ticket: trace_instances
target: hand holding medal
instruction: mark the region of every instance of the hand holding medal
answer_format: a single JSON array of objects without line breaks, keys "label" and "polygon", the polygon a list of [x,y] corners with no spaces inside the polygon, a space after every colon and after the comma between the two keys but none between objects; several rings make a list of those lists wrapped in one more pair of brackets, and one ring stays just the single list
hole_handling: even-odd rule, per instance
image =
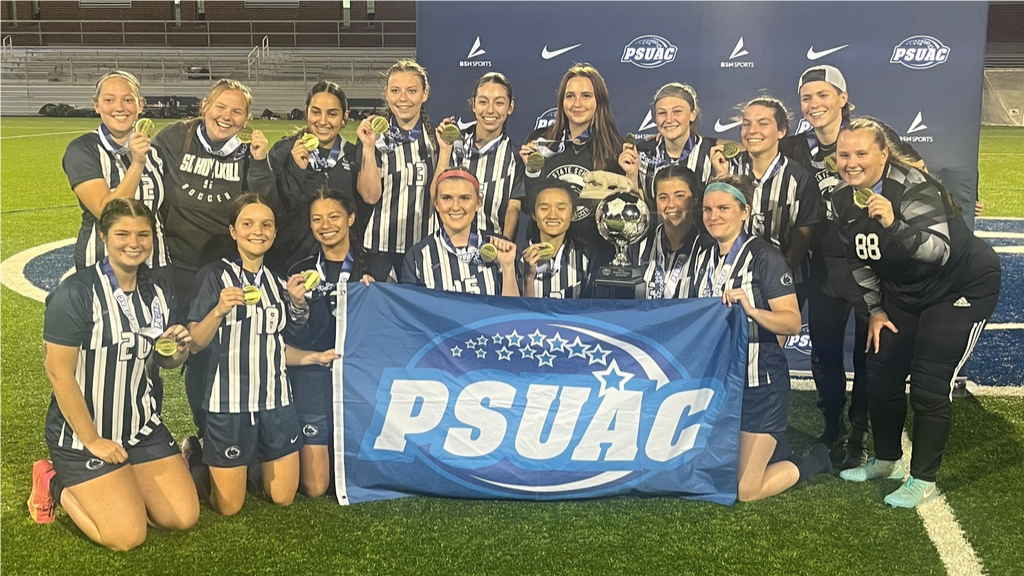
[{"label": "hand holding medal", "polygon": [[[312,289],[307,287],[311,285],[314,287],[320,283],[320,275],[315,270],[309,270],[304,272],[291,275],[288,280],[287,285],[287,289],[293,306],[298,309],[302,309],[307,306],[306,299],[306,292]],[[312,273],[314,276],[307,276],[307,273]],[[315,283],[310,281],[315,279]]]},{"label": "hand holding medal", "polygon": [[235,135],[239,142],[249,145],[250,154],[254,160],[261,161],[267,158],[269,147],[269,141],[261,130],[254,130],[247,126],[245,126]]},{"label": "hand holding medal", "polygon": [[[854,191],[854,203],[862,208],[866,208],[868,213],[869,218],[877,219],[881,223],[883,227],[888,228],[894,223],[895,218],[891,202],[886,197],[881,194],[875,194],[871,188],[861,188]],[[858,199],[859,194],[864,206],[860,206]]]},{"label": "hand holding medal", "polygon": [[444,142],[447,146],[451,146],[462,136],[458,126],[454,122],[454,117],[449,117],[437,129],[437,135],[439,142]]},{"label": "hand holding medal", "polygon": [[151,135],[154,130],[154,126],[152,120],[145,118],[141,118],[134,124],[134,132],[130,135],[126,146],[131,156],[132,163],[140,163],[145,164],[147,156],[151,148]]},{"label": "hand holding medal", "polygon": [[639,156],[636,147],[636,136],[630,132],[626,137],[623,144],[623,148],[618,158],[618,163],[625,173],[626,176],[635,181],[639,172]]},{"label": "hand holding medal", "polygon": [[154,348],[156,352],[162,356],[171,357],[189,350],[189,346],[192,341],[191,336],[187,329],[180,325],[176,325],[167,329],[154,343]]}]

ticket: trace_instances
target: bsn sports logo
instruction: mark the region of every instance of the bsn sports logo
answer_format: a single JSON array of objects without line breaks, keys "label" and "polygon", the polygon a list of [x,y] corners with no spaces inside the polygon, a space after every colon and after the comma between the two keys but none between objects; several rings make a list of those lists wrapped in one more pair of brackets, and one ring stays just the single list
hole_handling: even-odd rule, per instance
[{"label": "bsn sports logo", "polygon": [[928,126],[924,124],[923,119],[922,112],[919,111],[907,131],[905,135],[901,136],[901,141],[912,143],[933,142],[934,138],[929,135],[911,135],[928,129]]},{"label": "bsn sports logo", "polygon": [[732,51],[727,61],[720,62],[720,68],[754,68],[754,62],[749,60],[736,60],[739,58],[749,55],[749,51],[745,49],[743,37],[740,37]]},{"label": "bsn sports logo", "polygon": [[923,35],[917,35],[905,39],[895,47],[890,60],[892,64],[898,63],[913,69],[927,69],[943,63],[947,61],[950,49],[934,37]]},{"label": "bsn sports logo", "polygon": [[683,465],[702,452],[725,397],[725,385],[713,378],[692,379],[674,357],[660,345],[622,327],[588,319],[547,317],[535,313],[495,318],[448,332],[417,351],[405,368],[385,368],[376,398],[374,416],[362,439],[358,459],[366,461],[395,462],[423,461],[448,479],[484,495],[528,494],[540,498],[596,495],[609,488],[635,485],[652,474]]},{"label": "bsn sports logo", "polygon": [[653,69],[674,61],[678,48],[660,36],[652,35],[644,35],[636,38],[624,47],[621,62],[630,63],[642,68]]},{"label": "bsn sports logo", "polygon": [[656,124],[654,121],[652,111],[648,110],[644,119],[637,130],[636,136],[643,136],[645,137],[652,134],[656,131]]},{"label": "bsn sports logo", "polygon": [[784,347],[786,349],[792,349],[802,354],[809,355],[811,354],[811,341],[808,324],[803,324],[800,333],[797,335],[791,335],[787,337]]},{"label": "bsn sports logo", "polygon": [[491,67],[493,63],[489,60],[475,60],[473,59],[483,55],[487,52],[481,48],[481,41],[479,36],[477,36],[472,47],[469,52],[465,60],[460,60],[460,67]]},{"label": "bsn sports logo", "polygon": [[535,130],[549,127],[555,123],[557,118],[557,108],[551,108],[538,117],[535,124]]}]

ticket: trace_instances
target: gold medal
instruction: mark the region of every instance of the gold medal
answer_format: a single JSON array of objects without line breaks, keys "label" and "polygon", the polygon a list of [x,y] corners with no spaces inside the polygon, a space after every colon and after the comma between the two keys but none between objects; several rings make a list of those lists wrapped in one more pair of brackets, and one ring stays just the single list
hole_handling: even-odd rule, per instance
[{"label": "gold medal", "polygon": [[491,243],[487,243],[479,248],[479,254],[482,260],[487,263],[490,263],[496,260],[498,253],[497,248]]},{"label": "gold medal", "polygon": [[301,273],[304,279],[304,284],[306,291],[310,291],[319,286],[321,282],[321,278],[319,274],[316,270],[306,270]]},{"label": "gold medal", "polygon": [[247,126],[244,126],[236,135],[236,137],[240,143],[245,144],[251,144],[252,138],[253,130]]},{"label": "gold medal", "polygon": [[309,133],[305,133],[301,138],[302,144],[307,151],[310,152],[314,151],[319,145],[319,139],[314,135]]},{"label": "gold medal", "polygon": [[157,339],[154,345],[156,352],[164,356],[172,356],[178,351],[178,344],[175,339],[168,337],[162,337]]},{"label": "gold medal", "polygon": [[247,305],[254,305],[260,302],[261,298],[261,290],[257,287],[252,285],[248,285],[243,288],[243,294],[244,300]]},{"label": "gold medal", "polygon": [[866,208],[869,200],[873,194],[873,190],[869,188],[858,188],[853,194],[853,203],[860,208]]},{"label": "gold medal", "polygon": [[375,116],[371,122],[371,128],[374,134],[380,135],[386,133],[389,127],[389,123],[387,119],[382,116]]},{"label": "gold medal", "polygon": [[444,141],[449,144],[454,144],[457,139],[462,135],[457,125],[453,124],[446,124],[441,131],[441,136]]},{"label": "gold medal", "polygon": [[824,160],[824,166],[829,172],[836,173],[837,171],[837,162],[835,154],[829,154]]},{"label": "gold medal", "polygon": [[722,150],[723,156],[727,159],[731,159],[739,155],[742,150],[738,144],[734,142],[727,142],[723,144]]},{"label": "gold medal", "polygon": [[139,118],[134,125],[134,130],[147,136],[148,137],[152,137],[155,127],[154,122],[148,118]]},{"label": "gold medal", "polygon": [[555,254],[555,250],[552,244],[545,242],[539,244],[538,256],[540,261],[544,261],[549,260],[553,258]]},{"label": "gold medal", "polygon": [[543,167],[545,163],[545,159],[543,155],[538,152],[532,152],[528,157],[526,166],[528,171],[532,173],[539,172]]},{"label": "gold medal", "polygon": [[632,146],[635,146],[636,140],[636,136],[632,133],[628,133],[625,138],[625,143]]}]

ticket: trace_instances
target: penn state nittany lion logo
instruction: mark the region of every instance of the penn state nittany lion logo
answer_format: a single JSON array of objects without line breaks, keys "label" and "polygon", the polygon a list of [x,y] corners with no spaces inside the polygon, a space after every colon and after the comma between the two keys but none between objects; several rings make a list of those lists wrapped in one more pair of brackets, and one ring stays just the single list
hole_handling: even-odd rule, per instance
[{"label": "penn state nittany lion logo", "polygon": [[663,346],[624,328],[589,319],[548,317],[527,313],[488,320],[443,334],[413,354],[406,367],[383,370],[374,416],[362,439],[358,459],[372,461],[423,461],[447,479],[486,495],[530,494],[537,498],[594,495],[631,486],[660,471],[685,465],[691,455],[702,451],[725,397],[724,384],[712,378],[694,379]]}]

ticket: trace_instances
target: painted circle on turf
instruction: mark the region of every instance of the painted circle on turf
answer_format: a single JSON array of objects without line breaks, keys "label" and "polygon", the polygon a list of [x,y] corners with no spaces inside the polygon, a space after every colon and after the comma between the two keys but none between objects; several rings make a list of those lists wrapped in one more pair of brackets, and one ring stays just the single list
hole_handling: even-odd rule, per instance
[{"label": "painted circle on turf", "polygon": [[43,303],[47,295],[59,285],[62,280],[74,271],[74,246],[76,239],[72,238],[40,245],[20,252],[4,260],[0,265],[0,283],[23,296]]}]

